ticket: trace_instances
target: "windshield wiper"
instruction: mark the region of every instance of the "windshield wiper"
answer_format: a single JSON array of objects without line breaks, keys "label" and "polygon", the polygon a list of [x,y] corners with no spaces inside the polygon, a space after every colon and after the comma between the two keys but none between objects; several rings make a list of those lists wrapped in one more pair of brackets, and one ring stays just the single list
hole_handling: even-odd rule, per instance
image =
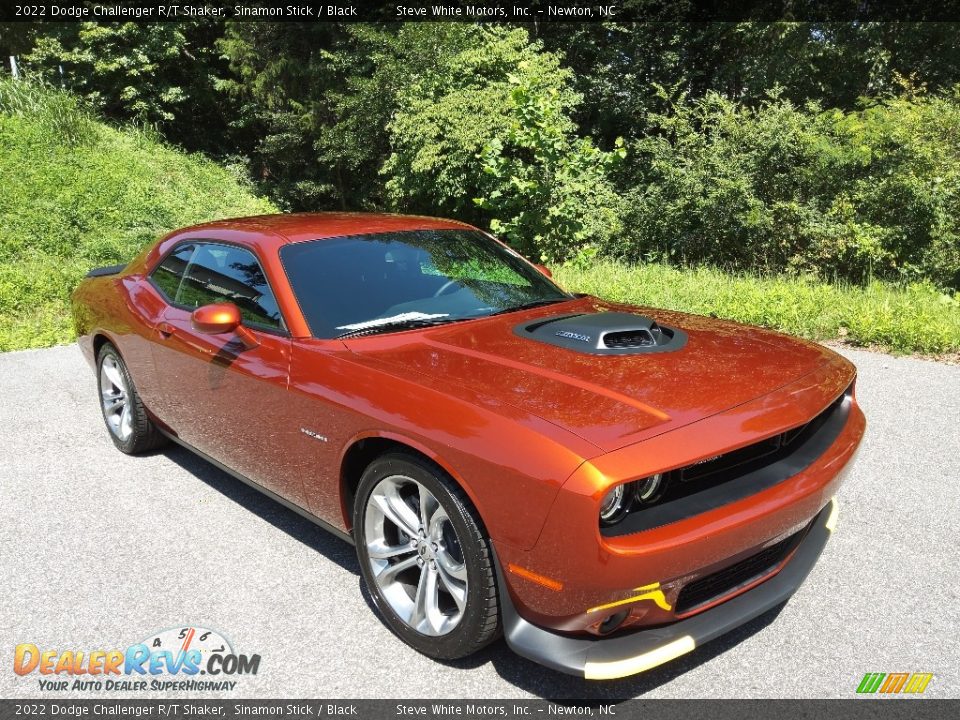
[{"label": "windshield wiper", "polygon": [[567,301],[572,298],[556,298],[552,299],[544,299],[532,301],[515,306],[503,309],[489,314],[488,317],[524,310],[546,305],[554,304]]},{"label": "windshield wiper", "polygon": [[349,330],[336,336],[336,339],[344,339],[387,332],[428,327],[456,322],[465,318],[443,318],[441,319],[412,319],[400,320]]},{"label": "windshield wiper", "polygon": [[[386,322],[350,329],[336,336],[336,339],[346,339],[381,333],[429,327],[472,319],[478,319],[473,317],[439,318],[409,318]],[[481,317],[490,317],[503,314],[566,301],[571,298],[554,298],[537,300],[497,311]]]}]

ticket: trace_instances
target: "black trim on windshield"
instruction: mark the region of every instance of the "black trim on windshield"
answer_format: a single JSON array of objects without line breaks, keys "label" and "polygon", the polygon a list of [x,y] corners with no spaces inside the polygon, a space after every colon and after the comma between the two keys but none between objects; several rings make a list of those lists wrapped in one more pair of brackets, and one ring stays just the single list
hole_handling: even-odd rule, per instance
[{"label": "black trim on windshield", "polygon": [[[575,299],[517,252],[476,228],[416,228],[404,230],[352,234],[290,243],[279,248],[279,256],[296,301],[313,338],[321,339],[347,339],[469,321]],[[439,294],[431,296],[430,277],[435,275],[448,281],[440,286]],[[436,299],[446,294],[459,296],[446,304]],[[456,272],[458,262],[470,271],[464,275]],[[455,281],[459,285],[449,294],[444,289]],[[501,271],[511,277],[510,281],[498,276]],[[452,243],[448,250],[442,245],[445,241]]]}]

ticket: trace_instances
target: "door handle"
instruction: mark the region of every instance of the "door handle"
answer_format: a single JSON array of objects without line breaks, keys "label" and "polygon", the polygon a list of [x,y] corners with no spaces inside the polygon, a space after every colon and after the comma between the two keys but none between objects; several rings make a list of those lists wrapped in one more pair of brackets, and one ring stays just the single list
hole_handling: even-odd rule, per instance
[{"label": "door handle", "polygon": [[158,333],[162,339],[167,339],[173,334],[175,330],[174,326],[169,323],[165,322],[161,322],[155,327]]}]

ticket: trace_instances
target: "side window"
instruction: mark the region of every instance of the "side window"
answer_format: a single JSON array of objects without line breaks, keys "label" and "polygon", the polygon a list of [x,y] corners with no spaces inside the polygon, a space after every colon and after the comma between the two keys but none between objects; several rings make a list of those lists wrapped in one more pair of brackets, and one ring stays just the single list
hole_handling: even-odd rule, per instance
[{"label": "side window", "polygon": [[183,276],[195,246],[190,244],[181,247],[167,257],[152,273],[151,279],[171,303],[175,301]]},{"label": "side window", "polygon": [[218,302],[231,302],[237,305],[245,323],[269,329],[284,329],[278,305],[260,265],[255,256],[247,250],[225,245],[198,243],[184,273],[183,280],[175,297],[176,304],[192,308]]}]

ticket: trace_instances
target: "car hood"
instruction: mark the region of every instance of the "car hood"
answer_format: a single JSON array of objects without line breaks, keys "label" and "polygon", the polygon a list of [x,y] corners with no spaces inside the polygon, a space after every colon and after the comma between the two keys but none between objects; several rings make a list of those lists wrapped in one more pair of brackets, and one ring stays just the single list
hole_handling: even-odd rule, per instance
[{"label": "car hood", "polygon": [[[806,375],[835,356],[832,352],[818,345],[754,327],[695,315],[609,303],[588,297],[542,308],[422,330],[351,340],[346,345],[360,356],[407,379],[416,376],[433,387],[462,387],[489,397],[490,404],[511,404],[576,435],[607,452],[719,413],[774,391]],[[659,324],[682,330],[687,336],[684,346],[670,352],[612,355],[600,355],[554,346],[519,335],[514,329],[539,319],[602,312],[628,312],[647,316]]]}]

